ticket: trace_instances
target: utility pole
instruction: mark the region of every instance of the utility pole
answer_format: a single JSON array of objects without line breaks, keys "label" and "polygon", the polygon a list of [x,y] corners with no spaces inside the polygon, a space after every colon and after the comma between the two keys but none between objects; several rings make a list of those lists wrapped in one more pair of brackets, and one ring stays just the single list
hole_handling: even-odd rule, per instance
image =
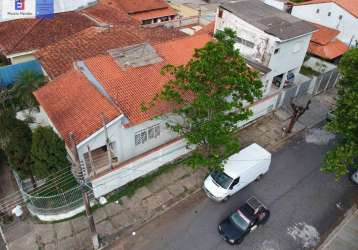
[{"label": "utility pole", "polygon": [[297,121],[309,108],[309,106],[311,102],[311,100],[308,101],[305,107],[297,105],[291,99],[291,103],[290,103],[292,110],[293,108],[293,113],[290,120],[288,127],[286,131],[286,133],[291,133],[294,126]]},{"label": "utility pole", "polygon": [[[81,180],[80,179],[81,190],[87,217],[91,233],[92,233],[92,238],[93,248],[95,249],[99,249],[100,243],[99,245],[99,240],[98,233],[97,233],[94,221],[91,209],[86,186],[85,176],[82,175],[80,178]],[[74,157],[74,162],[76,166],[77,169],[81,169],[81,167],[78,153],[77,148],[75,141],[74,134],[71,132],[69,135],[72,145],[72,149]]]}]

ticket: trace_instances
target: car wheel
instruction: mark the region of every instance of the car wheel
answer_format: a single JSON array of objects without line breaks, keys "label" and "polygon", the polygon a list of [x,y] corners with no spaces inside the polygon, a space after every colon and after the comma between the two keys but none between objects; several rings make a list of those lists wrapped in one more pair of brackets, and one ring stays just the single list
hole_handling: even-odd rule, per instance
[{"label": "car wheel", "polygon": [[264,212],[265,214],[263,218],[260,222],[261,225],[264,225],[266,223],[270,216],[270,212],[271,211],[267,210]]},{"label": "car wheel", "polygon": [[263,174],[259,174],[261,175],[257,176],[256,181],[258,181],[262,179],[264,175]]}]

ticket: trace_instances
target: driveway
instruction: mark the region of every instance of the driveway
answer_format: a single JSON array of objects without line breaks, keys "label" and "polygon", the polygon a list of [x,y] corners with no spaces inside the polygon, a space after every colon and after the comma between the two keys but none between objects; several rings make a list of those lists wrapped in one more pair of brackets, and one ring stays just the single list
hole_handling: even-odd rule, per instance
[{"label": "driveway", "polygon": [[[250,249],[274,250],[283,249],[309,249],[315,247],[336,224],[344,213],[352,204],[353,199],[357,199],[357,186],[353,186],[345,177],[336,183],[334,176],[320,172],[324,155],[332,146],[332,141],[322,140],[316,140],[306,133],[295,137],[292,141],[277,152],[273,153],[271,169],[261,181],[250,184],[227,202],[219,204],[208,199],[202,191],[197,193],[163,215],[147,224],[134,234],[126,237],[119,244],[124,246],[124,249],[147,250],[171,250]],[[240,246],[230,246],[220,238],[217,232],[217,224],[237,207],[248,199],[253,194],[271,210],[271,216],[268,222],[264,226],[247,236]],[[317,133],[318,136],[326,136],[325,134]],[[310,143],[305,142],[308,138]]]}]

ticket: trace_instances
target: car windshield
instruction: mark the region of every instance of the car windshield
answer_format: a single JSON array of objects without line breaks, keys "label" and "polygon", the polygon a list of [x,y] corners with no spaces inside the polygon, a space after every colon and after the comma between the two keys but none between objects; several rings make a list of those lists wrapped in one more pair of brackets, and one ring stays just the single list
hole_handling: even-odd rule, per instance
[{"label": "car windshield", "polygon": [[223,172],[217,171],[213,171],[211,174],[211,176],[215,182],[216,183],[223,188],[226,189],[229,187],[233,180],[232,178],[227,175]]},{"label": "car windshield", "polygon": [[246,231],[249,225],[249,220],[245,217],[244,216],[241,212],[235,212],[230,216],[230,220],[239,228],[244,231]]}]

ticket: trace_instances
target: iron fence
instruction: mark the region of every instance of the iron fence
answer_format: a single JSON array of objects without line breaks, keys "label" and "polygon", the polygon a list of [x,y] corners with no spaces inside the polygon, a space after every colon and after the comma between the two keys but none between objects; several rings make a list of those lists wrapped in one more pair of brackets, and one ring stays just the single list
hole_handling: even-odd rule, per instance
[{"label": "iron fence", "polygon": [[46,179],[40,187],[45,189],[47,184],[49,189],[53,188],[53,190],[57,194],[49,195],[44,194],[46,193],[36,192],[36,189],[30,188],[26,184],[18,175],[15,171],[14,175],[22,196],[27,208],[31,214],[39,217],[48,216],[57,216],[62,217],[69,213],[71,213],[77,209],[79,214],[83,210],[79,209],[83,206],[82,192],[82,188],[86,187],[90,200],[94,200],[94,196],[91,188],[86,186],[82,187],[78,184],[75,185],[71,188],[65,191],[59,190],[56,189],[56,185],[53,183],[46,183]]}]

